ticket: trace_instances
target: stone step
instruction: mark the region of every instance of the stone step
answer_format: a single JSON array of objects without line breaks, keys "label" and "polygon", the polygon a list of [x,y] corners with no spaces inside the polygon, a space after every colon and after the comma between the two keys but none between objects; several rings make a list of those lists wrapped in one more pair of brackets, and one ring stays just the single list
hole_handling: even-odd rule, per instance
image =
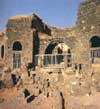
[{"label": "stone step", "polygon": [[74,70],[71,68],[69,68],[65,70],[65,73],[68,74],[75,74]]}]

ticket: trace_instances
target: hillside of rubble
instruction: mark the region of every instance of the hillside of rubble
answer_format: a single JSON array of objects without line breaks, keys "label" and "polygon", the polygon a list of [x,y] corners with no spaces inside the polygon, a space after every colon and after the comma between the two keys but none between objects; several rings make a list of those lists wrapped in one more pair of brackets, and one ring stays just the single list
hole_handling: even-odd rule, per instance
[{"label": "hillside of rubble", "polygon": [[25,109],[29,109],[27,108],[34,109],[32,108],[37,109],[99,109],[100,107],[100,102],[99,104],[100,96],[100,73],[99,71],[95,73],[89,74],[87,74],[83,72],[79,72],[79,70],[72,69],[74,70],[67,69],[66,71],[62,69],[54,70],[50,71],[52,70],[41,68],[37,68],[37,70],[36,71],[32,70],[34,69],[28,70],[26,66],[22,66],[24,67],[22,69],[18,69],[11,71],[10,69],[4,68],[3,70],[5,74],[4,77],[4,81],[0,81],[0,109],[20,109],[18,108]]}]

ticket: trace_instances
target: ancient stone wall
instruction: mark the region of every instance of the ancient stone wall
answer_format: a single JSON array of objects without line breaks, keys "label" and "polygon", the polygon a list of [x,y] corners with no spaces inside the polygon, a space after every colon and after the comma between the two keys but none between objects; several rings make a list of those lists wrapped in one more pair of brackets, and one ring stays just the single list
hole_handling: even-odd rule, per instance
[{"label": "ancient stone wall", "polygon": [[13,49],[12,51],[13,44],[15,41],[19,41],[22,45],[22,64],[32,63],[35,57],[32,55],[40,54],[44,54],[46,49],[52,41],[55,42],[57,40],[61,41],[60,40],[64,41],[64,43],[70,47],[72,52],[74,55],[75,62],[78,63],[86,64],[86,67],[89,63],[90,47],[90,39],[94,36],[100,36],[100,22],[99,24],[100,18],[99,20],[100,14],[100,4],[99,0],[87,0],[79,5],[78,18],[75,26],[71,28],[66,28],[64,29],[50,26],[44,23],[42,19],[38,16],[36,14],[30,15],[23,15],[15,16],[9,19],[7,25],[6,31],[6,35],[8,38],[6,49],[6,56],[5,56],[8,63],[12,63],[11,64],[12,67],[13,57]]},{"label": "ancient stone wall", "polygon": [[[7,45],[8,48],[7,49],[6,58],[7,56],[7,63],[11,63],[11,66],[13,66],[13,46],[14,42],[18,41],[19,42],[20,42],[22,46],[21,57],[21,64],[24,64],[33,63],[34,59],[32,58],[36,58],[32,55],[35,55],[39,53],[39,52],[34,54],[34,52],[38,49],[39,49],[39,45],[37,45],[36,38],[37,40],[38,38],[38,42],[40,45],[41,37],[42,35],[38,33],[48,34],[46,36],[47,38],[49,33],[50,34],[51,34],[50,29],[46,26],[48,25],[44,24],[40,18],[34,14],[32,15],[23,15],[15,16],[9,19],[9,20],[7,24],[7,28],[6,33],[8,38]],[[33,44],[35,44],[36,42],[36,45]],[[34,41],[35,39],[35,43]],[[40,49],[39,51],[41,51]],[[36,50],[35,49],[36,47]]]},{"label": "ancient stone wall", "polygon": [[5,60],[6,49],[7,45],[7,39],[5,31],[4,31],[0,33],[0,60],[3,61]]},{"label": "ancient stone wall", "polygon": [[15,17],[12,17],[8,22],[7,27],[7,31],[8,43],[7,41],[8,47],[7,56],[6,56],[9,63],[11,63],[12,66],[13,58],[13,43],[17,41],[18,41],[20,42],[22,46],[22,51],[21,53],[22,57],[21,55],[22,60],[22,64],[25,63],[27,63],[32,62],[32,58],[33,44],[32,46],[33,38],[33,30],[30,29],[31,25],[31,21],[32,17],[30,16],[19,16]]},{"label": "ancient stone wall", "polygon": [[[100,8],[100,1],[98,0],[86,0],[86,1],[80,4],[78,14],[78,18],[76,23],[76,27],[78,35],[78,38],[81,43],[79,45],[81,50],[81,54],[79,55],[84,54],[84,58],[83,58],[86,64],[86,60],[87,62],[89,55],[90,57],[90,39],[94,36],[100,36],[100,10],[99,12]],[[82,44],[82,48],[81,46]]]}]

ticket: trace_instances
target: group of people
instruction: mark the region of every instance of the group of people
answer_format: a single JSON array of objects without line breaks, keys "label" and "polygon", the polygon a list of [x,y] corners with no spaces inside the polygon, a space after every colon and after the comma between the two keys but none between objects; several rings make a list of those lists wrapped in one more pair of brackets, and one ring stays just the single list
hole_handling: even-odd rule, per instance
[{"label": "group of people", "polygon": [[76,64],[75,62],[74,68],[74,72],[82,73],[81,72],[82,68],[82,64]]}]

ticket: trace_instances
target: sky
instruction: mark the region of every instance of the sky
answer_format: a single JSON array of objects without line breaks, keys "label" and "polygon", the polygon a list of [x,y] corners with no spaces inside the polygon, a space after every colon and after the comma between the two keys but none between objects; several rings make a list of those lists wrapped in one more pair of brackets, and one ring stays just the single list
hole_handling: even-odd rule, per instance
[{"label": "sky", "polygon": [[5,27],[9,18],[12,16],[14,16],[20,14],[30,14],[35,13],[39,15],[43,20],[45,22],[49,24],[50,25],[64,28],[65,27],[70,27],[74,25],[76,21],[77,17],[77,13],[79,5],[83,0],[0,0],[0,31],[2,31]]}]

